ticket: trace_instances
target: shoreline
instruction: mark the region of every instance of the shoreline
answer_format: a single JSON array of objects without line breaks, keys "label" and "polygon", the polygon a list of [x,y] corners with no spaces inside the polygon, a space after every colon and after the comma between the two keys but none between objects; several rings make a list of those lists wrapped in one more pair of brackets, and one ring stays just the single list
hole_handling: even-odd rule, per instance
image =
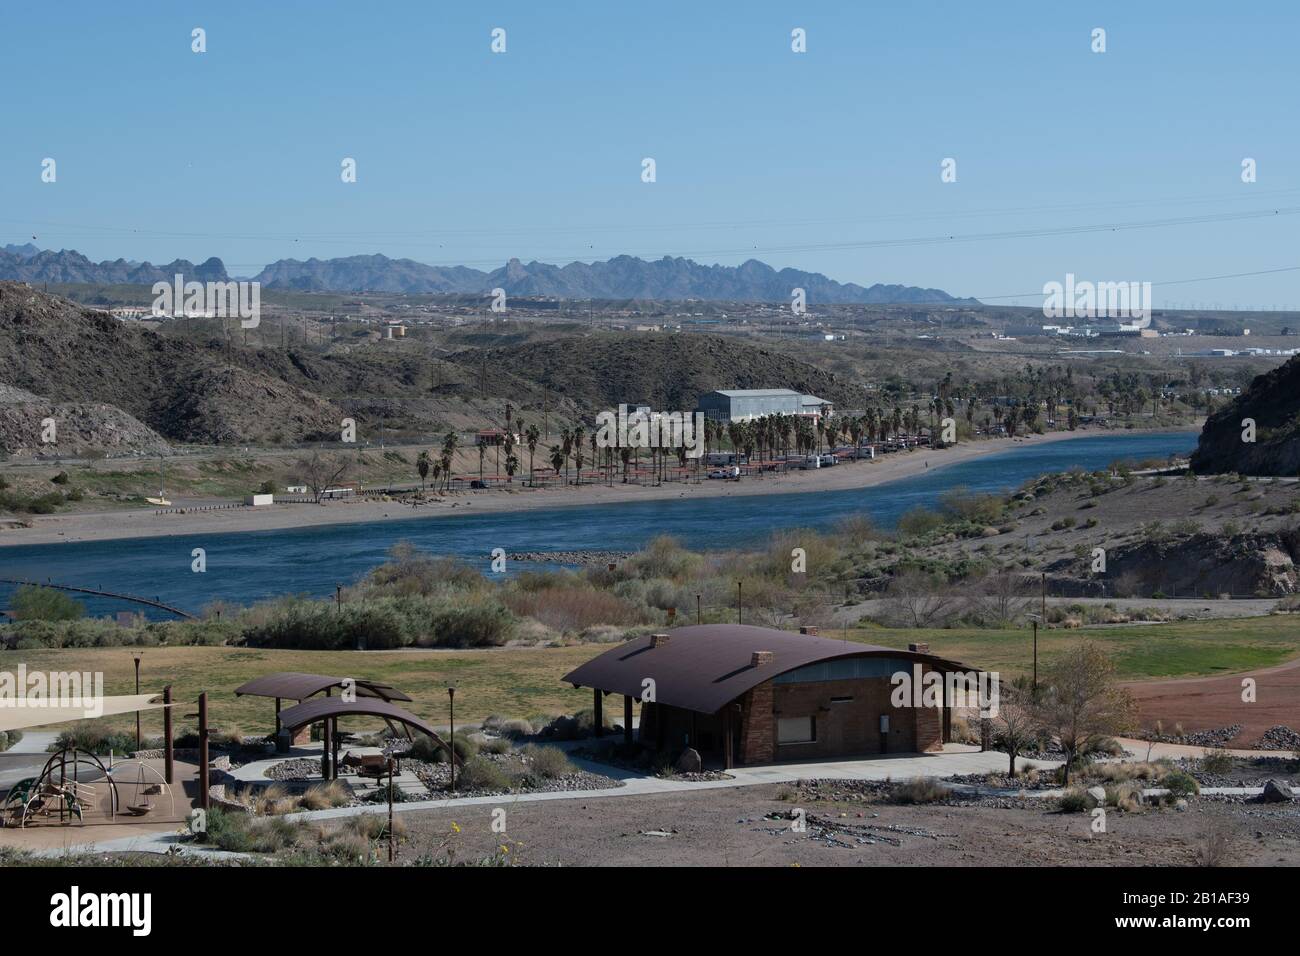
[{"label": "shoreline", "polygon": [[871,461],[850,462],[829,468],[729,481],[704,479],[697,484],[671,483],[659,486],[591,484],[558,488],[454,492],[416,507],[396,501],[337,501],[326,504],[290,504],[159,515],[150,510],[88,513],[34,517],[32,528],[0,530],[0,552],[10,547],[159,537],[288,530],[340,524],[431,519],[452,515],[516,512],[544,509],[601,506],[621,503],[706,497],[738,497],[851,490],[872,487],[1016,448],[1105,435],[1200,430],[1195,424],[1183,427],[1123,430],[1081,430],[967,442],[943,449],[919,449],[891,454]]}]

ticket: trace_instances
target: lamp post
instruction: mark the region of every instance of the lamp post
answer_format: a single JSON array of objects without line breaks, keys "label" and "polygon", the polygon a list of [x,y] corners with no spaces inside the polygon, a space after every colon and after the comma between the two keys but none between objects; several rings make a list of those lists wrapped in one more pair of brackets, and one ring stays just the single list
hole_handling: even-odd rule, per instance
[{"label": "lamp post", "polygon": [[1034,700],[1037,701],[1038,687],[1038,631],[1040,620],[1039,615],[1030,614],[1029,619],[1031,620],[1033,633],[1033,664],[1032,695]]},{"label": "lamp post", "polygon": [[[135,654],[133,658],[134,659],[135,681],[135,693],[139,696],[140,690],[140,672],[141,654]],[[136,711],[136,747],[137,753],[141,748],[141,721],[140,710]]]},{"label": "lamp post", "polygon": [[454,702],[455,684],[448,685],[450,720],[450,735],[448,743],[449,751],[449,760],[451,767],[451,791],[456,792],[456,770],[454,742],[454,734],[455,730],[454,721]]}]

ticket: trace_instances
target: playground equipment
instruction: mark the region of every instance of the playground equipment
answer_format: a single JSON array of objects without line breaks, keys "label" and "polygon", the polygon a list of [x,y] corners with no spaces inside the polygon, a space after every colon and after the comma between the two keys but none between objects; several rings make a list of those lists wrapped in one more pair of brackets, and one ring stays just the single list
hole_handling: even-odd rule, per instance
[{"label": "playground equipment", "polygon": [[[133,758],[115,766],[109,775],[115,774],[123,778],[117,785],[119,792],[129,788],[129,795],[124,811],[133,816],[145,816],[154,810],[154,797],[166,796],[169,803],[168,818],[175,818],[175,802],[173,789],[167,783],[163,774],[155,768],[138,759]],[[122,769],[130,764],[135,764],[137,768],[132,781],[128,783]]]},{"label": "playground equipment", "polygon": [[[21,780],[11,789],[0,811],[8,824],[23,827],[36,818],[50,819],[57,810],[59,825],[66,825],[75,819],[79,824],[84,823],[87,810],[99,809],[107,795],[107,816],[111,819],[115,817],[119,804],[118,789],[110,771],[95,754],[77,748],[66,748],[51,756],[38,776]],[[99,776],[89,781],[80,780],[83,766],[89,776],[97,772]]]}]

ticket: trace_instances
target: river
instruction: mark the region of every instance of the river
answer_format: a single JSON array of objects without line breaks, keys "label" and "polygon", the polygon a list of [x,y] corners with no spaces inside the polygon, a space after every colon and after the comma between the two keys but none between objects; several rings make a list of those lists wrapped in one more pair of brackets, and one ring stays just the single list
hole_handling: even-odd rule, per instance
[{"label": "river", "polygon": [[[1196,442],[1195,432],[1115,432],[1041,444],[1014,445],[1002,452],[930,470],[912,477],[864,489],[767,495],[649,500],[643,502],[410,520],[393,523],[338,524],[299,529],[12,547],[0,551],[0,577],[57,582],[149,597],[194,612],[216,599],[243,605],[282,594],[332,595],[336,583],[350,584],[382,561],[394,542],[405,540],[428,552],[460,556],[487,570],[491,551],[636,550],[657,534],[672,534],[694,549],[727,549],[759,544],[773,531],[796,527],[827,529],[846,516],[866,513],[881,527],[890,527],[910,507],[934,504],[943,492],[960,486],[973,491],[1007,491],[1040,474],[1078,467],[1095,471],[1119,460],[1141,460],[1190,453]],[[81,597],[90,615],[137,607],[107,598]],[[207,569],[203,574],[191,571],[191,550],[205,548]]]}]

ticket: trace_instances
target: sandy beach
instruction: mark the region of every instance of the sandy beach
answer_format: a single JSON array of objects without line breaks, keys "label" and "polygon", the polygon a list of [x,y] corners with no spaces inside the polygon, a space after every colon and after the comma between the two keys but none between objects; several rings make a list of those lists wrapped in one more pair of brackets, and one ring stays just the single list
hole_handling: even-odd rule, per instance
[{"label": "sandy beach", "polygon": [[[166,536],[263,531],[347,523],[430,519],[442,516],[601,505],[665,499],[821,492],[871,487],[973,459],[1028,446],[1106,434],[1105,430],[1083,430],[968,442],[939,450],[919,449],[822,469],[744,478],[738,481],[717,480],[649,486],[615,483],[536,489],[522,487],[460,492],[429,498],[417,507],[397,501],[334,501],[322,504],[284,504],[158,515],[152,510],[34,516],[31,527],[0,529],[0,547]],[[177,504],[217,504],[213,502],[177,502]]]}]

